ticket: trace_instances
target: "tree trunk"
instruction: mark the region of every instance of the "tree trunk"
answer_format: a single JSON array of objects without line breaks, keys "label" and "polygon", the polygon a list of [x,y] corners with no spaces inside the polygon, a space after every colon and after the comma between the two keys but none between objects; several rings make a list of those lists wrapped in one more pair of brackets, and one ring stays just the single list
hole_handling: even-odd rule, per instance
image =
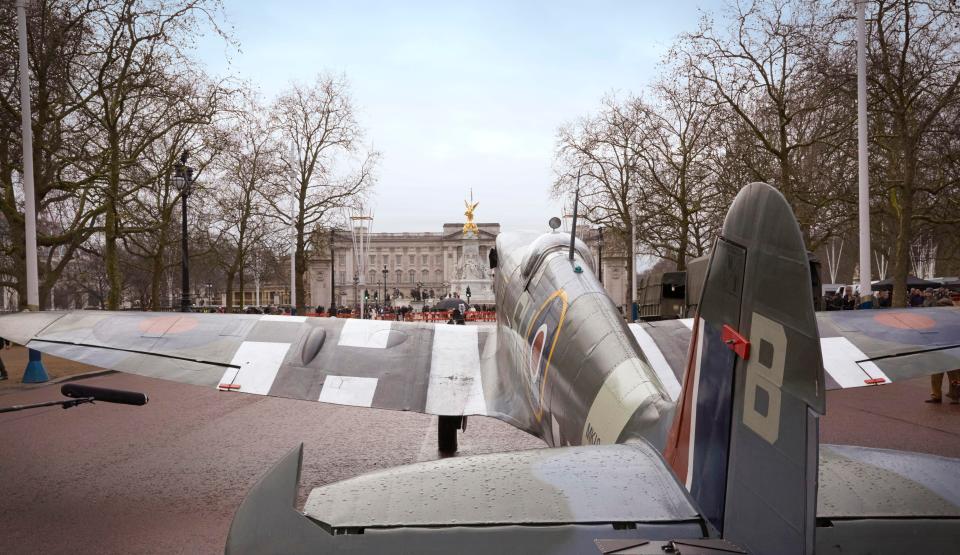
[{"label": "tree trunk", "polygon": [[628,321],[632,321],[633,315],[633,300],[636,289],[636,275],[633,236],[633,229],[635,222],[631,217],[624,242],[626,246],[625,250],[627,261],[628,283],[628,287],[626,303],[628,310],[627,316]]},{"label": "tree trunk", "polygon": [[232,267],[227,271],[226,278],[226,290],[225,313],[233,313],[233,304],[234,282],[236,274],[236,269]]},{"label": "tree trunk", "polygon": [[297,225],[297,231],[295,256],[296,268],[295,276],[296,302],[296,311],[297,315],[301,315],[305,314],[304,282],[304,278],[306,270],[305,239],[302,225]]},{"label": "tree trunk", "polygon": [[105,240],[104,261],[109,287],[107,305],[108,310],[118,310],[120,306],[122,289],[122,281],[119,268],[118,251],[117,246],[119,226],[117,211],[120,183],[119,138],[113,133],[110,139],[109,168],[106,199],[105,224],[104,236]]},{"label": "tree trunk", "polygon": [[164,250],[162,245],[152,258],[151,270],[152,270],[150,289],[150,310],[156,312],[161,310],[161,290],[163,271],[163,256]]},{"label": "tree trunk", "polygon": [[894,287],[892,292],[893,298],[890,306],[903,307],[907,305],[907,279],[910,269],[910,248],[912,241],[912,220],[914,208],[914,182],[915,149],[907,147],[902,153],[902,162],[903,166],[902,185],[896,189],[899,197],[899,203],[897,235],[895,241],[893,272]]},{"label": "tree trunk", "polygon": [[[244,261],[243,256],[239,256],[236,266],[233,271],[239,278],[239,289],[241,293],[241,310],[246,301],[245,290]],[[253,299],[252,305],[259,305],[257,299]]]},{"label": "tree trunk", "polygon": [[689,227],[690,229],[689,219],[685,213],[681,221],[680,233],[676,264],[677,262],[677,271],[686,271],[686,255],[689,244]]}]

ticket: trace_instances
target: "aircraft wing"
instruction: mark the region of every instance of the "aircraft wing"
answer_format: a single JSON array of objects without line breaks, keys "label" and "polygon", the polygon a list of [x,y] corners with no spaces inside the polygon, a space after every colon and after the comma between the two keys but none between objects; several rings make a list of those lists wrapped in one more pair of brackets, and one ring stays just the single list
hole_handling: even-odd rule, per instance
[{"label": "aircraft wing", "polygon": [[[960,308],[952,307],[890,309],[816,312],[825,372],[827,390],[883,384],[953,370],[960,369]],[[640,347],[674,399],[682,383],[693,319],[682,319],[629,324]]]},{"label": "aircraft wing", "polygon": [[851,311],[822,312],[817,314],[828,384],[828,389],[854,387],[876,383],[884,383],[953,370],[960,369],[960,307],[932,307]]},{"label": "aircraft wing", "polygon": [[[264,315],[75,311],[22,313],[0,317],[0,336],[45,353],[108,369],[232,391],[348,405],[410,411],[439,415],[487,415],[480,365],[494,365],[495,326],[458,326],[442,324]],[[495,380],[495,369],[488,374]]]}]

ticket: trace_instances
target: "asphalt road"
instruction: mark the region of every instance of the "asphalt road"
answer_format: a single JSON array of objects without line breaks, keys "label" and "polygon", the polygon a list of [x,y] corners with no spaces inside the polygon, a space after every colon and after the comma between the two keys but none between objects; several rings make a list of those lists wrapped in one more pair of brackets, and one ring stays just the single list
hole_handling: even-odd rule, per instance
[{"label": "asphalt road", "polygon": [[[85,383],[147,392],[151,402],[142,408],[97,403],[66,410],[54,407],[0,415],[0,553],[221,553],[233,513],[248,489],[271,464],[301,441],[306,445],[300,504],[312,487],[391,466],[436,458],[436,419],[428,416],[227,393],[116,373],[89,379]],[[960,405],[926,405],[927,378],[888,386],[830,393],[821,429],[822,441],[913,450],[960,457]],[[541,447],[541,442],[496,420],[471,417],[466,434],[461,435],[461,455]],[[57,386],[4,391],[0,398],[0,407],[61,398]]]}]

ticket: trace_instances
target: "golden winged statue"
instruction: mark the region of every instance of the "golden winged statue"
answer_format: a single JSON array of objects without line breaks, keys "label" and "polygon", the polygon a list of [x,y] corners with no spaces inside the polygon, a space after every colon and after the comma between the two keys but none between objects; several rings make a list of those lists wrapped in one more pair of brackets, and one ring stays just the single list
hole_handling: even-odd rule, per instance
[{"label": "golden winged statue", "polygon": [[479,203],[480,202],[471,202],[464,200],[466,209],[464,213],[467,219],[463,227],[463,234],[465,235],[471,231],[479,236],[479,232],[478,228],[474,222],[474,212]]}]

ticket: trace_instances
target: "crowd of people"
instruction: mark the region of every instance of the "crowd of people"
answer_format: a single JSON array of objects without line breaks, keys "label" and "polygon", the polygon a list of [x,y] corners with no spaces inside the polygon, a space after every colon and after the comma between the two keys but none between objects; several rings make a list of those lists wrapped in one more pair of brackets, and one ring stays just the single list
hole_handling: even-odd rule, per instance
[{"label": "crowd of people", "polygon": [[[922,289],[912,288],[908,293],[906,303],[908,307],[954,306],[958,304],[953,300],[959,293],[944,287]],[[834,310],[851,310],[859,308],[861,304],[860,294],[849,287],[844,287],[837,291],[829,291],[823,296],[824,309],[829,311]],[[892,292],[888,290],[875,291],[875,305],[879,308],[888,308],[892,306]]]}]

